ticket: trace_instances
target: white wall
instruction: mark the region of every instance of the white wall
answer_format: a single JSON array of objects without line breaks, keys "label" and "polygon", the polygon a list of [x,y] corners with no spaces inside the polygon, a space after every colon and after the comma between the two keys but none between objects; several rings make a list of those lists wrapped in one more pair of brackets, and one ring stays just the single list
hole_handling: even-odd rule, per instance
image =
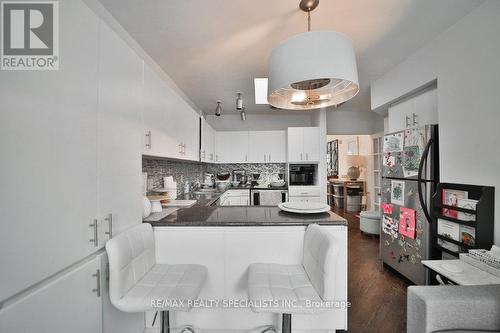
[{"label": "white wall", "polygon": [[373,176],[372,135],[328,135],[326,141],[339,140],[339,178],[347,178],[347,171],[350,166],[347,162],[348,148],[348,141],[359,138],[359,154],[365,156],[365,166],[361,169],[360,180],[364,180],[367,191],[367,202],[368,206],[367,209],[371,209],[372,196],[374,183]]},{"label": "white wall", "polygon": [[326,109],[320,109],[312,113],[312,126],[316,126],[319,127],[320,136],[319,143],[320,141],[319,152],[318,175],[318,184],[320,187],[321,192],[320,193],[322,199],[326,204],[327,200],[327,170],[326,153],[327,123],[326,115],[327,111]]},{"label": "white wall", "polygon": [[436,79],[438,88],[438,107],[440,131],[440,155],[441,181],[463,183],[490,185],[495,186],[497,191],[495,206],[495,243],[500,245],[500,173],[500,109],[500,95],[498,91],[500,84],[500,1],[488,0],[395,68],[371,84],[372,109],[383,109],[392,101]]},{"label": "white wall", "polygon": [[357,134],[372,134],[383,130],[383,117],[372,111],[338,110],[332,108],[327,110],[327,133],[331,135],[339,135],[346,134],[350,135]]},{"label": "white wall", "polygon": [[218,117],[214,115],[206,115],[205,117],[208,123],[215,129],[219,131],[238,131],[261,130],[285,130],[289,127],[298,127],[311,126],[311,113],[299,112],[296,114],[247,114],[246,122],[241,120],[239,112],[233,111],[227,111],[235,114],[224,114]]}]

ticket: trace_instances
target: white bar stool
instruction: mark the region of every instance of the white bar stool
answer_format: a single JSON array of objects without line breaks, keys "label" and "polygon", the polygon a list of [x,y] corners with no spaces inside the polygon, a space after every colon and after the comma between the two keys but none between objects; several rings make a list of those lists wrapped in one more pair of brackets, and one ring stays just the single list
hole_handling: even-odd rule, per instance
[{"label": "white bar stool", "polygon": [[249,266],[248,287],[249,299],[253,312],[270,312],[282,314],[282,333],[291,333],[291,313],[306,314],[312,314],[327,311],[326,307],[313,305],[319,304],[323,301],[333,301],[335,294],[335,275],[337,259],[339,251],[338,243],[333,235],[318,225],[314,224],[307,227],[304,238],[303,257],[302,265],[290,265],[270,263],[254,263]]},{"label": "white bar stool", "polygon": [[[189,311],[192,305],[187,303],[196,299],[207,276],[207,268],[201,265],[187,264],[170,265],[166,264],[156,264],[154,235],[151,225],[144,222],[121,233],[106,243],[106,250],[108,255],[110,275],[110,299],[112,304],[121,311],[130,312],[161,311],[161,333],[170,333],[169,310],[184,311]],[[194,330],[186,327],[180,332],[194,332]]]}]

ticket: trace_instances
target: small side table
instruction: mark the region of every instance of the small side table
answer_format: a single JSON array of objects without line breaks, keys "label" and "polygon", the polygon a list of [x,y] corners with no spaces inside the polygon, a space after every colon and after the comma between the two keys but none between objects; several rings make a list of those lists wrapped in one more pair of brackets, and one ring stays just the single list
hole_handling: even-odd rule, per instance
[{"label": "small side table", "polygon": [[[479,285],[500,284],[500,278],[496,276],[458,259],[454,260],[423,260],[422,264],[431,271],[449,281],[453,284],[462,285]],[[460,272],[456,271],[460,269]]]}]

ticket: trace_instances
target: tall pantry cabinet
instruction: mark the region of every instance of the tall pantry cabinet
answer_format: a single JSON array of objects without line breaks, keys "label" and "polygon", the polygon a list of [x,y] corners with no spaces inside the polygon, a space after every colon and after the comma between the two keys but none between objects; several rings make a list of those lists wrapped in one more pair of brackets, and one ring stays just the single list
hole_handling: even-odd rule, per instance
[{"label": "tall pantry cabinet", "polygon": [[107,300],[107,278],[106,257],[103,247],[109,237],[141,221],[142,206],[141,199],[141,157],[144,141],[142,114],[145,92],[143,82],[143,60],[81,1],[59,2],[61,63],[59,71],[4,71],[0,77],[2,108],[0,115],[0,152],[7,163],[1,163],[0,212],[0,264],[3,268],[0,286],[0,332],[54,332],[61,331],[89,333],[110,332],[130,333],[143,331],[144,315],[117,312]]}]

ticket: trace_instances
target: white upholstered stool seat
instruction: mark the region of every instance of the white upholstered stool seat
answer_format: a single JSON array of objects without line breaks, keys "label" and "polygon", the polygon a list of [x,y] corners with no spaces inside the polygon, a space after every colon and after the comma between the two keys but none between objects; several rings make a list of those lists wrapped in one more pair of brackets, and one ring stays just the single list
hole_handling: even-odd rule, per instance
[{"label": "white upholstered stool seat", "polygon": [[112,304],[121,311],[128,312],[161,311],[162,317],[161,323],[162,333],[169,332],[169,310],[186,311],[190,309],[190,301],[196,299],[207,276],[207,270],[205,266],[194,264],[156,264],[154,235],[151,225],[147,223],[142,223],[119,234],[106,243],[106,250],[108,255],[110,276],[110,299]]},{"label": "white upholstered stool seat", "polygon": [[[116,301],[114,305],[121,310],[127,312],[138,312],[154,310],[166,310],[189,311],[192,303],[188,302],[196,299],[207,274],[207,269],[201,265],[166,265],[158,264],[153,266],[149,272],[140,280],[120,299]],[[152,306],[152,300],[156,302],[154,308]],[[166,302],[166,300],[170,300],[175,302]]]},{"label": "white upholstered stool seat", "polygon": [[312,314],[328,310],[328,305],[335,300],[335,273],[339,249],[338,243],[333,235],[326,229],[315,224],[307,226],[304,237],[303,256],[302,264],[290,265],[275,263],[255,263],[250,265],[248,271],[248,291],[250,304],[254,312],[273,312],[282,314],[282,333],[291,333],[291,314]]},{"label": "white upholstered stool seat", "polygon": [[[313,302],[321,302],[322,300],[314,288],[302,265],[292,265],[256,263],[250,265],[248,273],[248,291],[250,303],[254,312],[296,313],[308,313],[310,314],[324,311],[324,309],[308,306],[308,301]],[[264,307],[259,304],[261,300],[273,300],[273,305]]]}]

